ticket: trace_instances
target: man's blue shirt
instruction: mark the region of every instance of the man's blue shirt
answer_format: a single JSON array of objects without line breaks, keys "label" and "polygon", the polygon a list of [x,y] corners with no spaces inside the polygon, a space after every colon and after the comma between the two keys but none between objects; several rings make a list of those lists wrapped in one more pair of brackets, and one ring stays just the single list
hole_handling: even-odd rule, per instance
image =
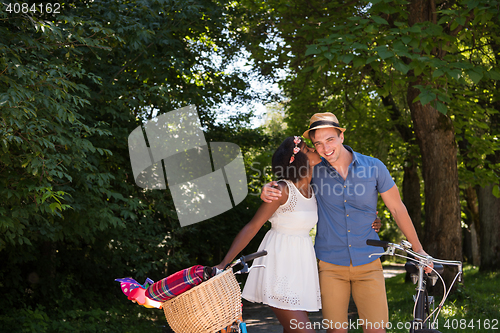
[{"label": "man's blue shirt", "polygon": [[351,262],[353,266],[363,265],[371,262],[380,256],[368,257],[371,253],[381,252],[377,248],[365,245],[367,239],[379,239],[378,235],[372,228],[372,224],[376,217],[378,193],[382,193],[392,188],[395,184],[386,167],[380,160],[354,152],[350,147],[344,146],[352,155],[352,161],[348,168],[346,180],[324,159],[314,167],[314,173],[311,183],[316,196],[318,207],[318,217],[317,232],[315,240],[315,247],[317,258],[323,261],[338,265],[349,266]]}]

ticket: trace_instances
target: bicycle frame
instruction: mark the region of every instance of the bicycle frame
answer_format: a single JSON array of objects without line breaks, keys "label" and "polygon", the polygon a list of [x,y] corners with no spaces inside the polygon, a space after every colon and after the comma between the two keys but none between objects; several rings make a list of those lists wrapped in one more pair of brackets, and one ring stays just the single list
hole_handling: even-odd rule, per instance
[{"label": "bicycle frame", "polygon": [[[400,244],[396,244],[384,241],[374,240],[367,240],[367,245],[383,247],[386,248],[385,252],[371,255],[389,255],[401,257],[410,260],[416,268],[418,272],[410,272],[413,282],[417,285],[416,289],[417,293],[414,297],[415,303],[413,314],[413,324],[409,333],[418,332],[416,329],[423,329],[432,328],[457,278],[460,283],[463,270],[462,262],[437,259],[419,254],[412,250],[412,244],[404,240]],[[427,295],[427,283],[430,281],[434,286],[438,278],[442,281],[444,293],[443,297],[437,308],[431,312],[430,306],[435,300]],[[438,270],[442,272],[443,266],[441,265],[458,266],[458,272],[450,286],[448,291],[446,285],[441,275]],[[424,271],[427,266],[432,269],[432,274],[426,274]],[[397,254],[394,250],[400,250],[412,256]],[[432,263],[436,264],[434,268],[429,265]],[[408,272],[408,263],[405,266]],[[433,324],[428,325],[429,321]]]}]

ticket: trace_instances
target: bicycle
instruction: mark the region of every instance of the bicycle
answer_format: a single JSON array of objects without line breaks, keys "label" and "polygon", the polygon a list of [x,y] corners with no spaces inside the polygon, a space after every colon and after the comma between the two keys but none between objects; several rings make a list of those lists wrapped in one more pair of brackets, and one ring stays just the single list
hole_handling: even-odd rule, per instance
[{"label": "bicycle", "polygon": [[[454,284],[457,280],[461,283],[462,269],[462,262],[437,259],[421,255],[411,250],[412,246],[410,242],[403,240],[400,244],[396,244],[385,241],[375,240],[366,240],[367,245],[387,248],[385,252],[378,254],[372,254],[370,257],[374,255],[393,255],[408,259],[404,269],[409,273],[413,283],[417,285],[416,289],[417,294],[413,296],[415,303],[413,311],[413,319],[410,326],[410,333],[441,333],[432,327],[436,327],[437,318]],[[434,297],[428,295],[427,288],[427,284],[434,286],[439,278],[443,284],[444,291],[443,298],[435,310],[434,308]],[[446,285],[441,275],[445,269],[443,265],[458,266],[458,271],[447,292]],[[424,272],[425,267],[430,267],[430,263],[434,263],[434,268],[432,268],[432,272],[428,274]],[[396,249],[407,253],[409,255],[403,255],[395,253]]]},{"label": "bicycle", "polygon": [[[241,257],[227,266],[215,276],[182,294],[181,294],[161,304],[166,318],[172,330],[176,333],[247,333],[246,326],[242,319],[241,290],[239,284],[236,280],[235,275],[249,273],[253,268],[266,267],[263,265],[256,265],[248,266],[248,262],[257,258],[268,254],[265,250]],[[232,271],[238,265],[242,265],[240,269]]]}]

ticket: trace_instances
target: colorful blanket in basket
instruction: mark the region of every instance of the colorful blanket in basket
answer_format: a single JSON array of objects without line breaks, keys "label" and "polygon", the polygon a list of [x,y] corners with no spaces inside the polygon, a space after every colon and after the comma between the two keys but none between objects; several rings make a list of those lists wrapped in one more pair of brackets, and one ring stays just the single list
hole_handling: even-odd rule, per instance
[{"label": "colorful blanket in basket", "polygon": [[199,265],[191,267],[175,273],[153,284],[147,289],[145,295],[149,298],[156,301],[164,302],[174,297],[183,293],[213,276],[212,268]]},{"label": "colorful blanket in basket", "polygon": [[127,296],[129,300],[144,306],[148,308],[161,308],[161,303],[150,299],[145,296],[145,293],[147,289],[154,281],[148,278],[146,280],[143,285],[142,285],[135,280],[129,277],[129,278],[114,279],[119,282],[123,293]]}]

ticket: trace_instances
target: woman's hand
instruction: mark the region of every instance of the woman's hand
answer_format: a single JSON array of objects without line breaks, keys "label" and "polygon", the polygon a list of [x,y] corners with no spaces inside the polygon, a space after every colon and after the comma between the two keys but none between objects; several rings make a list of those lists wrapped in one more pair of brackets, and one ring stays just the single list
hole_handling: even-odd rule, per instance
[{"label": "woman's hand", "polygon": [[378,216],[378,211],[376,211],[377,216],[376,217],[376,218],[372,224],[372,228],[378,233],[380,230],[382,225],[381,222],[380,218]]},{"label": "woman's hand", "polygon": [[215,266],[214,267],[220,270],[223,270],[225,268],[226,264],[225,264],[221,262],[221,263]]},{"label": "woman's hand", "polygon": [[382,225],[381,222],[380,218],[376,217],[376,218],[372,224],[372,228],[378,233],[380,230]]}]

